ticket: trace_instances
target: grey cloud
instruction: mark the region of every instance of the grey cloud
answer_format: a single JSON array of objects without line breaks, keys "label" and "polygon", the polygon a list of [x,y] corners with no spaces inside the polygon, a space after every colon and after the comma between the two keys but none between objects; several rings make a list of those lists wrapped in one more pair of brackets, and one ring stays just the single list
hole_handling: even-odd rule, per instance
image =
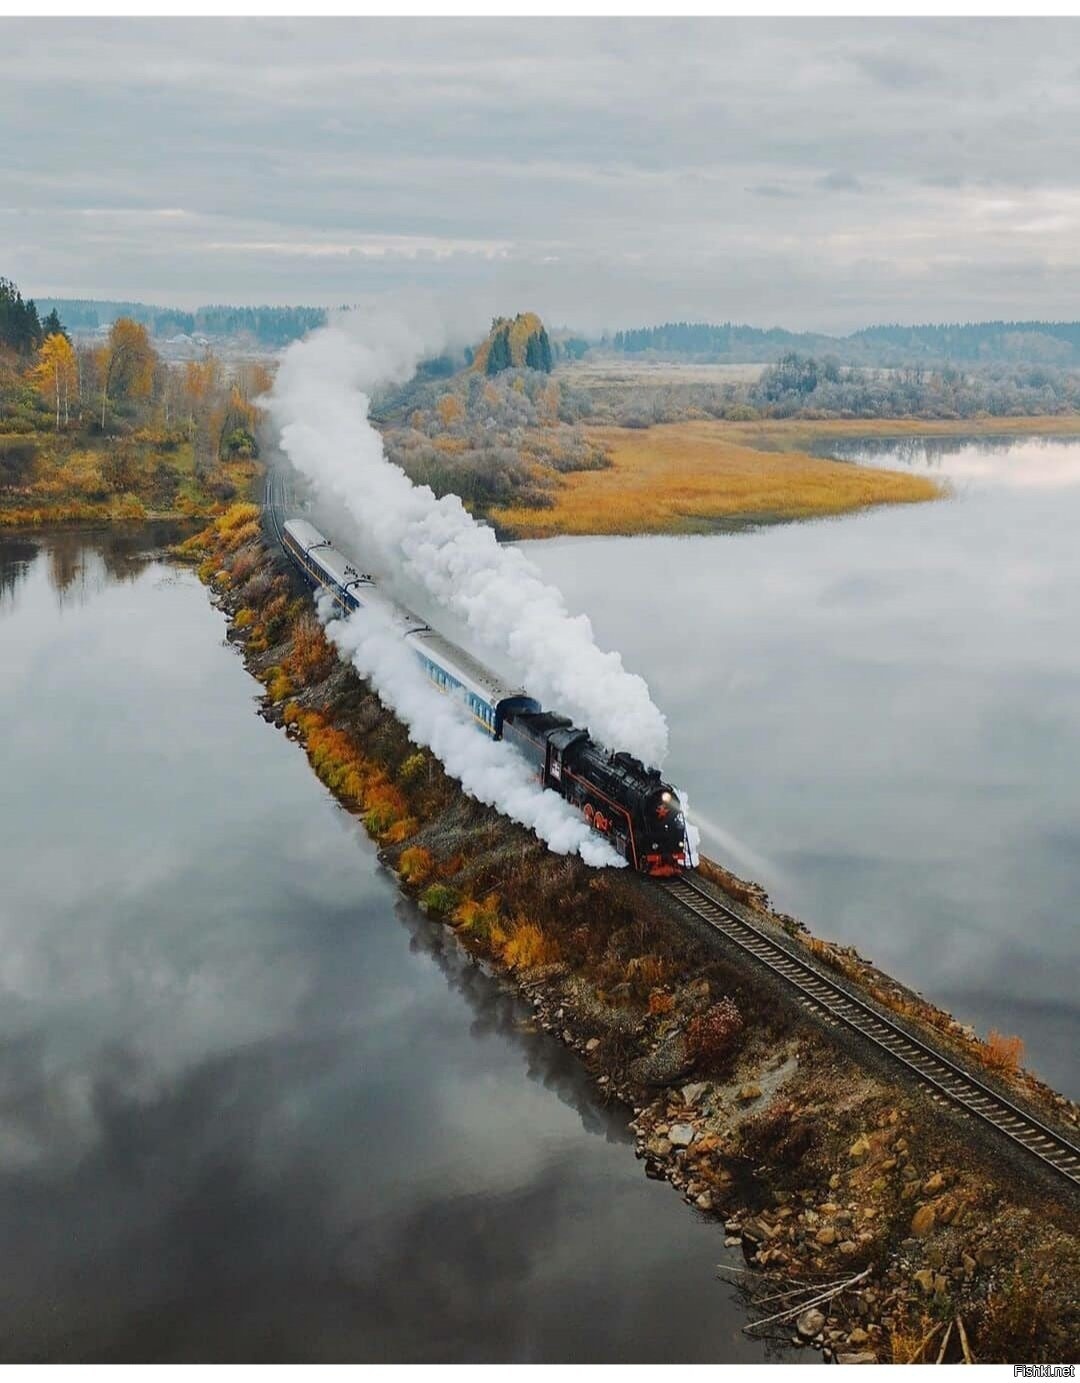
[{"label": "grey cloud", "polygon": [[864,185],[860,180],[850,173],[839,171],[834,171],[819,177],[816,181],[816,187],[826,191],[851,192],[864,192]]},{"label": "grey cloud", "polygon": [[[505,311],[528,304],[583,327],[622,325],[678,313],[827,328],[858,326],[873,317],[995,316],[1056,314],[1080,268],[1080,104],[1073,79],[1076,21],[111,20],[4,21],[0,30],[0,231],[5,271],[31,293],[137,297],[189,305],[210,299],[337,302],[402,284],[468,290]],[[1024,275],[995,276],[1013,262],[1025,265]]]},{"label": "grey cloud", "polygon": [[756,197],[779,199],[791,199],[797,197],[797,193],[793,188],[771,183],[765,183],[754,186],[750,186],[746,190]]}]

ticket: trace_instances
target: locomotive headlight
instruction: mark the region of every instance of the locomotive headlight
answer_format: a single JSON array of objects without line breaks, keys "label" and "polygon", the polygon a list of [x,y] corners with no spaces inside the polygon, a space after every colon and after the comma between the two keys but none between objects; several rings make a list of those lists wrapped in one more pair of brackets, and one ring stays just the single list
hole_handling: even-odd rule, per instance
[{"label": "locomotive headlight", "polygon": [[666,803],[670,802],[672,799],[672,795],[669,791],[662,792],[661,800]]}]

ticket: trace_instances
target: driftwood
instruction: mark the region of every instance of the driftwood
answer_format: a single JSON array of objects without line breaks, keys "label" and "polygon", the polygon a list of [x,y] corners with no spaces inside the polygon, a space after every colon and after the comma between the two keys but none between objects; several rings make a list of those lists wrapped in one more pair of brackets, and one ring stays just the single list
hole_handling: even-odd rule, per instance
[{"label": "driftwood", "polygon": [[923,1358],[924,1352],[931,1341],[943,1327],[944,1322],[937,1322],[923,1338],[916,1349],[913,1358],[908,1362],[915,1363],[922,1362]]},{"label": "driftwood", "polygon": [[817,1307],[838,1297],[869,1276],[873,1269],[869,1267],[863,1271],[792,1307],[788,1307],[783,1310],[761,1320],[748,1324],[742,1328],[745,1334],[775,1322],[789,1320],[807,1310]]},{"label": "driftwood", "polygon": [[752,1304],[757,1307],[773,1301],[788,1299],[816,1292],[824,1291],[834,1286],[840,1285],[842,1279],[837,1279],[830,1281],[825,1281],[813,1284],[804,1284],[791,1289],[752,1299]]},{"label": "driftwood", "polygon": [[956,1322],[963,1352],[965,1364],[974,1364],[975,1361],[971,1351],[965,1326],[961,1316],[957,1313]]}]

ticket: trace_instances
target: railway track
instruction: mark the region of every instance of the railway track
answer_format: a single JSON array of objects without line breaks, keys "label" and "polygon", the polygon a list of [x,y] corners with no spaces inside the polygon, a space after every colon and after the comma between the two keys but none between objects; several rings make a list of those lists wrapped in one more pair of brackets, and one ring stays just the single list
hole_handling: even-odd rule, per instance
[{"label": "railway track", "polygon": [[285,506],[285,488],[283,480],[271,468],[267,473],[264,494],[263,507],[270,529],[270,534],[279,547],[284,548],[282,512]]},{"label": "railway track", "polygon": [[1080,1148],[1058,1131],[1053,1130],[938,1052],[897,1025],[859,997],[822,974],[797,953],[714,898],[698,883],[685,875],[661,885],[680,904],[764,966],[797,993],[803,1006],[824,1017],[827,1022],[842,1025],[913,1073],[940,1100],[959,1107],[1076,1187],[1080,1187]]},{"label": "railway track", "polygon": [[[840,1024],[914,1074],[935,1098],[962,1109],[1076,1188],[1080,1187],[1080,1148],[1061,1133],[1053,1130],[888,1018],[851,991],[826,976],[796,952],[719,901],[690,876],[682,875],[661,885],[679,904],[750,956],[796,992],[803,1005],[832,1024]],[[283,547],[283,512],[288,502],[284,481],[271,470],[266,479],[264,507],[272,538]]]}]

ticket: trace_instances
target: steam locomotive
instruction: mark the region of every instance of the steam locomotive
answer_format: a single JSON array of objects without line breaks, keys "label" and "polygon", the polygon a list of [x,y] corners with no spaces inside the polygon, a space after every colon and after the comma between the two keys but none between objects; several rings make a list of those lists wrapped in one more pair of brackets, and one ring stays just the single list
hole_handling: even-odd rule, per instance
[{"label": "steam locomotive", "polygon": [[471,715],[478,729],[493,739],[505,739],[528,761],[540,783],[569,801],[634,869],[656,877],[678,874],[690,864],[685,818],[677,790],[626,752],[610,753],[591,740],[587,730],[574,726],[569,719],[545,711],[524,689],[503,681],[464,650],[438,634],[425,621],[385,595],[370,575],[360,571],[306,520],[289,520],[281,528],[283,548],[309,585],[327,592],[344,616],[363,607],[378,611],[411,647],[430,682],[441,693],[455,697]]}]

